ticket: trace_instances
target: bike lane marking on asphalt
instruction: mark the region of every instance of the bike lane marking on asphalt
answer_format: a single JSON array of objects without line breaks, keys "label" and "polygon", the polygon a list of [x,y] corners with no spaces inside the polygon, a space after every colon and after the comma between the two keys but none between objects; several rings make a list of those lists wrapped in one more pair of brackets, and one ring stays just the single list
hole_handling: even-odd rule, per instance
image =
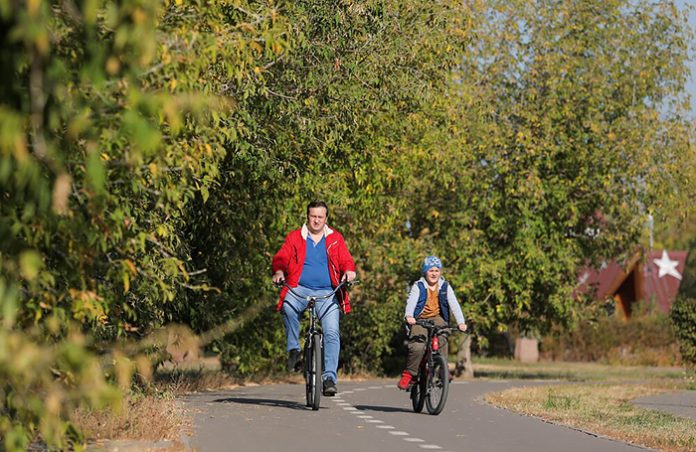
[{"label": "bike lane marking on asphalt", "polygon": [[[397,427],[389,425],[384,425],[384,421],[377,419],[370,415],[366,415],[344,399],[340,397],[332,399],[335,404],[350,413],[355,414],[358,419],[362,419],[364,422],[375,425],[376,428],[381,429],[392,435],[399,437],[405,441],[412,443],[425,443],[425,440],[413,437],[407,432],[394,429]],[[391,388],[393,385],[384,385],[380,386],[371,386],[367,388],[356,388],[352,390],[342,392],[341,396],[348,395],[357,392],[361,392],[370,389],[378,389]],[[444,449],[440,446],[435,444],[418,444],[419,448],[429,450],[439,450]]]}]

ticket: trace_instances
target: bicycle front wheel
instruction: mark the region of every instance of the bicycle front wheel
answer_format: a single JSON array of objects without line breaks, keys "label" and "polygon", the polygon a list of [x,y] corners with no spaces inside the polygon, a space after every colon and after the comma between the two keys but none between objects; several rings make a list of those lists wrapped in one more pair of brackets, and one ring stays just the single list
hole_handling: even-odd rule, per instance
[{"label": "bicycle front wheel", "polygon": [[321,381],[323,370],[322,362],[323,352],[321,335],[316,334],[312,336],[311,347],[311,359],[308,364],[309,368],[309,376],[307,384],[307,406],[311,406],[314,411],[319,409],[322,390],[322,379]]},{"label": "bicycle front wheel", "polygon": [[447,361],[444,356],[438,355],[433,357],[433,368],[431,373],[429,374],[427,387],[428,393],[426,400],[426,405],[428,412],[432,415],[437,415],[442,411],[445,405],[448,394],[449,384],[449,379]]},{"label": "bicycle front wheel", "polygon": [[425,402],[427,391],[427,372],[425,371],[425,367],[420,367],[418,375],[414,379],[411,389],[411,393],[410,395],[414,412],[419,413],[422,411]]},{"label": "bicycle front wheel", "polygon": [[305,343],[304,352],[304,361],[303,365],[306,388],[306,407],[312,407],[314,403],[314,390],[317,380],[313,365],[314,361],[313,357],[315,352],[312,338],[308,337]]}]

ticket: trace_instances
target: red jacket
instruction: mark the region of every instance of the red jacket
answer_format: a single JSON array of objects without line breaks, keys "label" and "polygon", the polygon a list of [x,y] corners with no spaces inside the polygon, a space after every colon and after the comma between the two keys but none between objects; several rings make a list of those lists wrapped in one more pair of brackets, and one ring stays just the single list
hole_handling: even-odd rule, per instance
[{"label": "red jacket", "polygon": [[[308,228],[304,224],[302,228],[294,230],[287,235],[284,243],[272,259],[272,273],[282,270],[285,274],[286,282],[293,288],[298,286],[303,268],[306,255],[306,241],[308,234]],[[338,285],[344,273],[348,271],[355,271],[355,265],[352,257],[348,250],[343,237],[338,231],[325,226],[325,236],[330,279],[333,287]],[[350,313],[350,304],[348,295],[346,290],[342,288],[338,293],[342,309],[345,314]],[[284,287],[280,294],[277,310],[280,311],[288,289]]]}]

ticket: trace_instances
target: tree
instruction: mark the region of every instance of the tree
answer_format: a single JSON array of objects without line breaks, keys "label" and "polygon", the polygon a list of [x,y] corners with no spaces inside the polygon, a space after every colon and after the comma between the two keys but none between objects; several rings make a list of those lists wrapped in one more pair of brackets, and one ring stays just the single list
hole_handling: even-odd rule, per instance
[{"label": "tree", "polygon": [[[144,335],[169,321],[189,290],[207,290],[195,281],[199,269],[188,267],[189,249],[186,236],[187,210],[196,196],[204,200],[218,177],[218,165],[225,155],[224,143],[240,133],[234,126],[220,127],[221,116],[230,112],[236,99],[256,89],[259,62],[283,50],[283,25],[270,7],[253,5],[264,18],[257,26],[230,21],[233,11],[246,5],[207,7],[198,3],[182,7],[143,0],[126,0],[119,2],[0,2],[2,72],[0,94],[0,297],[3,328],[0,334],[0,373],[2,377],[0,427],[7,449],[23,448],[37,434],[53,448],[66,448],[66,439],[79,442],[81,437],[64,421],[72,408],[82,403],[97,405],[115,401],[114,386],[106,383],[94,357],[95,343],[81,337],[80,330],[99,340]],[[134,364],[106,347],[113,364],[102,368],[126,390]],[[14,358],[23,350],[38,358],[30,365]]]},{"label": "tree", "polygon": [[[572,323],[580,305],[572,298],[576,270],[587,262],[631,252],[641,236],[646,215],[684,204],[689,182],[684,163],[694,158],[679,102],[685,75],[686,44],[689,31],[669,5],[625,2],[593,3],[559,2],[439,3],[435,5],[401,1],[333,4],[301,1],[282,10],[292,28],[293,49],[264,70],[266,85],[239,107],[248,130],[245,146],[232,149],[223,171],[231,174],[194,223],[202,268],[226,268],[210,284],[223,289],[220,294],[210,293],[205,305],[233,317],[253,306],[264,311],[255,321],[273,328],[257,329],[253,320],[241,334],[229,338],[229,357],[243,373],[279,365],[275,358],[283,353],[280,326],[272,314],[273,296],[258,284],[285,233],[302,223],[306,202],[317,196],[334,205],[329,220],[346,235],[365,281],[356,291],[356,306],[343,328],[346,368],[375,370],[389,361],[398,345],[405,290],[426,252],[442,255],[452,282],[482,334],[515,326],[526,333],[545,329],[554,322]],[[246,345],[263,343],[263,360]]]},{"label": "tree", "polygon": [[[682,104],[688,32],[681,14],[669,3],[629,2],[562,2],[493,2],[476,18],[478,45],[462,57],[459,110],[465,132],[448,145],[454,155],[447,158],[461,163],[475,181],[468,186],[448,185],[451,196],[439,197],[432,216],[416,215],[417,230],[427,228],[450,258],[450,265],[460,269],[457,285],[473,302],[472,315],[482,329],[503,328],[515,323],[523,333],[544,330],[553,322],[572,323],[579,303],[570,295],[575,286],[575,273],[588,259],[594,262],[632,252],[640,242],[648,212],[663,215],[676,205],[684,206],[693,187],[685,168],[694,157]],[[485,104],[488,109],[471,114],[470,104]],[[429,199],[434,193],[423,189],[421,199]]]},{"label": "tree", "polygon": [[[282,326],[272,308],[275,303],[262,282],[269,271],[270,259],[286,233],[304,220],[304,208],[311,199],[324,198],[331,208],[329,222],[343,232],[358,263],[363,282],[353,290],[357,308],[347,318],[344,330],[345,368],[376,370],[391,352],[390,341],[400,329],[399,318],[408,276],[423,244],[401,237],[406,221],[404,210],[412,200],[401,195],[404,187],[413,182],[412,155],[423,155],[433,136],[438,133],[444,94],[459,59],[456,49],[463,52],[470,39],[465,32],[468,9],[456,1],[437,3],[379,1],[342,3],[317,1],[287,4],[282,12],[292,26],[293,49],[264,70],[266,86],[238,106],[237,116],[248,126],[245,145],[230,146],[222,174],[229,174],[193,223],[199,267],[225,269],[211,276],[210,284],[221,288],[221,294],[208,293],[203,304],[226,319],[265,302],[263,312],[245,330],[227,339],[227,355],[239,372],[253,372],[259,367],[280,366],[276,357],[283,354]],[[248,347],[250,343],[263,345],[263,357]]]}]

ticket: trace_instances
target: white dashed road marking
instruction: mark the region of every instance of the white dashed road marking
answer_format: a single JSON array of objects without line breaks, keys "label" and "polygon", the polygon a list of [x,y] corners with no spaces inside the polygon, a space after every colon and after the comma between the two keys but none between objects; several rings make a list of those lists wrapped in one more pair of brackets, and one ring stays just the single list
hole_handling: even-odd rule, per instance
[{"label": "white dashed road marking", "polygon": [[[404,431],[395,430],[395,427],[390,425],[383,425],[384,421],[377,419],[370,415],[366,415],[364,411],[360,411],[350,403],[341,398],[334,398],[333,400],[337,406],[350,413],[355,414],[358,419],[362,419],[364,422],[375,425],[376,428],[381,429],[394,436],[400,437],[405,441],[413,443],[425,443],[425,440],[419,438],[411,437],[409,433]],[[342,392],[342,395],[353,394],[351,393],[365,391],[371,389],[376,389],[391,388],[391,385],[385,385],[381,386],[371,386],[367,388],[355,388],[354,390]],[[418,444],[419,448],[427,450],[441,450],[443,447],[433,444]],[[463,385],[469,382],[461,382]]]}]

